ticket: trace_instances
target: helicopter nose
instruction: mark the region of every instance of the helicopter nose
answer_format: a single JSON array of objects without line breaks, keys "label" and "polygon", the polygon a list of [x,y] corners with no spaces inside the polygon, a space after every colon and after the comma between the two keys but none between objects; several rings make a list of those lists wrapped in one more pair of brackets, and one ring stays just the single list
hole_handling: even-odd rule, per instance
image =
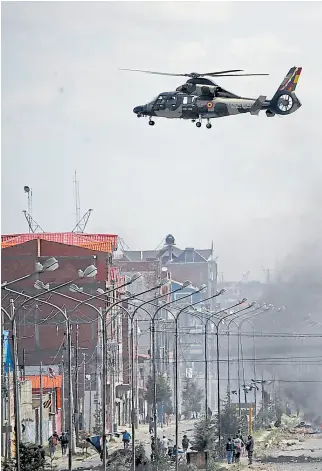
[{"label": "helicopter nose", "polygon": [[134,113],[137,114],[142,113],[143,111],[143,106],[136,106],[133,110]]}]

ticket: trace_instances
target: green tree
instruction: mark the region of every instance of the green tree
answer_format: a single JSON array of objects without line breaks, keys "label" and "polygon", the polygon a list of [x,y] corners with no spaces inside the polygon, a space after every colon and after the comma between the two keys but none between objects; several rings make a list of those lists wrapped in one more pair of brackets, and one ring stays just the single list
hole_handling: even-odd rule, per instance
[{"label": "green tree", "polygon": [[[221,407],[220,420],[220,425],[221,437],[224,441],[231,437],[231,438],[240,430],[242,431],[243,435],[247,434],[248,423],[247,414],[244,410],[239,414],[238,404],[230,404],[227,397],[226,400],[222,403]],[[218,436],[219,430],[219,426],[218,413],[215,418],[216,426],[216,432]]]},{"label": "green tree", "polygon": [[193,449],[200,451],[209,451],[213,450],[216,437],[216,426],[215,421],[211,418],[205,419],[207,418],[203,417],[194,425],[194,432],[193,436],[192,445]]},{"label": "green tree", "polygon": [[[168,380],[162,374],[158,374],[156,378],[156,400],[157,406],[163,404],[164,412],[170,415],[173,411],[173,408],[171,399],[172,393]],[[149,375],[146,388],[145,398],[149,405],[153,405],[154,389],[154,385],[153,378]]]},{"label": "green tree", "polygon": [[198,387],[197,383],[194,379],[190,378],[185,378],[183,387],[182,396],[182,404],[183,412],[185,416],[189,415],[191,413],[199,413],[201,410],[201,404],[203,397],[203,393],[202,389]]}]

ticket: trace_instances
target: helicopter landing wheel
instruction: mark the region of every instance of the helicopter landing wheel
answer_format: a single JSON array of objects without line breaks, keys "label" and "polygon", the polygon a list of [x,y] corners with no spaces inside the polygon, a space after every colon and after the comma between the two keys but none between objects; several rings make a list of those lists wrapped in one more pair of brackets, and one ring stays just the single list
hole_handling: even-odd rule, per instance
[{"label": "helicopter landing wheel", "polygon": [[196,124],[196,127],[199,128],[201,127],[201,122],[198,121]]},{"label": "helicopter landing wheel", "polygon": [[155,126],[155,122],[153,120],[149,120],[149,125],[153,126],[154,124]]},{"label": "helicopter landing wheel", "polygon": [[211,129],[212,128],[212,124],[211,123],[207,123],[206,126],[207,129]]}]

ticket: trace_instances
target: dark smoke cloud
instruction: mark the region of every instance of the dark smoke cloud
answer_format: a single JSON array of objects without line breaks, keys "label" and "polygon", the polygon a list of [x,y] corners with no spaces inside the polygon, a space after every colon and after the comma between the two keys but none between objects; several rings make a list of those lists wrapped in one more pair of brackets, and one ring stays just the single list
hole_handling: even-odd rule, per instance
[{"label": "dark smoke cloud", "polygon": [[[263,332],[322,334],[322,319],[320,314],[322,310],[322,191],[320,187],[312,187],[308,192],[302,206],[301,214],[294,229],[296,231],[293,238],[296,242],[277,267],[274,282],[267,286],[262,300],[273,304],[277,307],[285,306],[287,310],[258,317],[256,321],[256,330]],[[322,408],[321,383],[308,381],[322,381],[322,338],[299,338],[293,339],[279,338],[265,340],[259,348],[262,355],[273,357],[280,356],[293,357],[292,362],[267,366],[265,374],[280,380],[295,381],[291,383],[280,383],[280,389],[291,403],[299,406],[306,420],[319,421]],[[318,357],[300,360],[294,357]]]}]

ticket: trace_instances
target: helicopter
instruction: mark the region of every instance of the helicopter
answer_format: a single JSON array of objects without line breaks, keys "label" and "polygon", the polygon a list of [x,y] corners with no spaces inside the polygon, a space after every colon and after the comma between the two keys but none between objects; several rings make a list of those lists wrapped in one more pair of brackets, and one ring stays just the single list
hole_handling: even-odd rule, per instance
[{"label": "helicopter", "polygon": [[158,117],[174,119],[184,119],[193,121],[199,129],[203,120],[207,121],[206,128],[212,128],[211,119],[247,113],[258,116],[260,111],[265,111],[267,117],[281,116],[293,113],[300,107],[301,103],[295,94],[295,91],[302,68],[293,66],[289,71],[274,95],[269,101],[265,95],[260,95],[257,99],[239,96],[226,90],[208,78],[270,75],[268,74],[235,74],[244,71],[240,69],[228,70],[218,72],[177,74],[131,69],[119,69],[121,70],[179,77],[188,77],[186,83],[176,88],[176,91],[160,93],[155,99],[145,105],[136,106],[133,110],[137,117],[149,117],[149,125],[153,126],[155,122],[153,118]]}]

